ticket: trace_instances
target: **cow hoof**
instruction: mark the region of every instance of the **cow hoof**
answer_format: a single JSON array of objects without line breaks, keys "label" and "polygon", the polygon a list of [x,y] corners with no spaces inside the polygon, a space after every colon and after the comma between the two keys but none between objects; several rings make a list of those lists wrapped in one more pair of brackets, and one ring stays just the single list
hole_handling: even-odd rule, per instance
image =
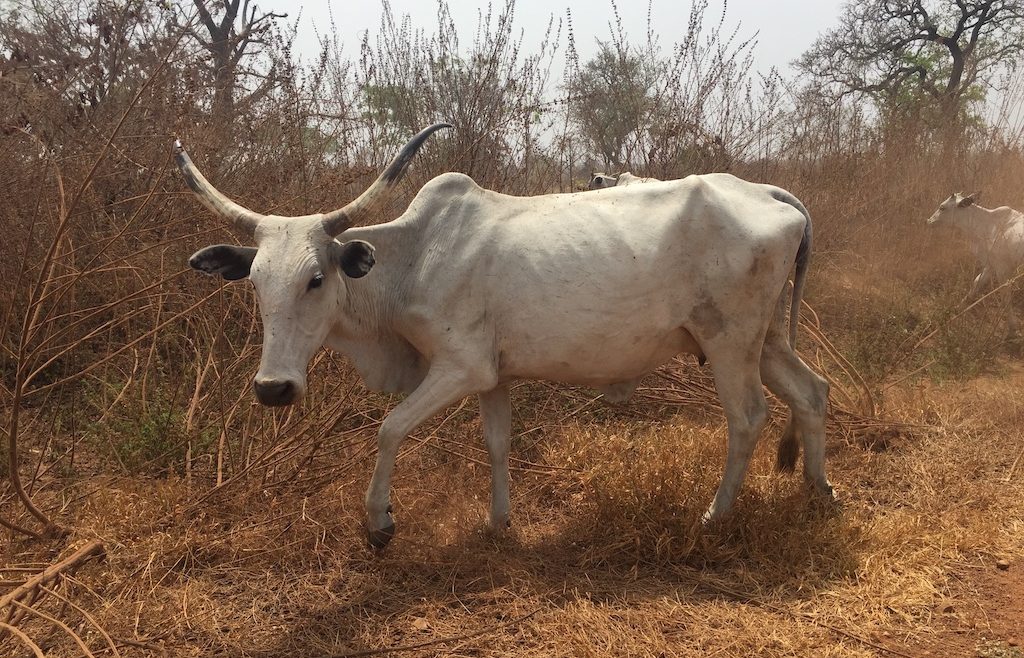
[{"label": "cow hoof", "polygon": [[830,482],[826,479],[819,479],[805,475],[804,480],[812,495],[823,501],[833,501],[837,500],[836,494]]},{"label": "cow hoof", "polygon": [[498,536],[506,534],[511,528],[511,520],[506,516],[504,519],[492,519],[488,524],[488,529],[490,534]]},{"label": "cow hoof", "polygon": [[706,529],[713,528],[718,525],[724,515],[715,512],[711,509],[707,509],[701,517],[701,525]]},{"label": "cow hoof", "polygon": [[842,507],[841,501],[830,483],[826,482],[822,483],[808,479],[806,482],[810,492],[810,501],[812,507],[824,512],[839,511]]},{"label": "cow hoof", "polygon": [[382,528],[374,530],[367,530],[367,540],[370,547],[376,550],[383,550],[392,539],[395,533],[395,525],[393,522]]},{"label": "cow hoof", "polygon": [[828,485],[823,488],[815,488],[815,492],[819,501],[823,504],[830,506],[836,507],[840,506],[841,502],[832,485]]}]

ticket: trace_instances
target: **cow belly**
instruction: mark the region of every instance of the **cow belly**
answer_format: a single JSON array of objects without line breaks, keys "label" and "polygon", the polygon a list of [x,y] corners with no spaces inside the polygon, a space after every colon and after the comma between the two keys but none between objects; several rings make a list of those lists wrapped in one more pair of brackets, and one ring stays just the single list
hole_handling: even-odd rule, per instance
[{"label": "cow belly", "polygon": [[[546,337],[538,336],[531,340],[509,341],[503,345],[499,359],[501,374],[509,378],[540,379],[603,388],[613,386],[616,397],[622,400],[628,399],[639,378],[667,362],[680,353],[700,353],[699,346],[687,330],[680,328],[654,337],[645,337],[625,332],[613,335],[595,336]],[[519,349],[513,349],[512,344],[519,344]]]}]

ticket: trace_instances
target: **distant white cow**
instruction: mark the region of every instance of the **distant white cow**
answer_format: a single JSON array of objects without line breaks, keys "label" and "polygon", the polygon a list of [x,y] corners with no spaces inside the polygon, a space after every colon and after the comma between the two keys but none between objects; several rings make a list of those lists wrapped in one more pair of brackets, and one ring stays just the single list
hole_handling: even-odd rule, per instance
[{"label": "distant white cow", "polygon": [[661,179],[646,177],[637,177],[629,172],[625,172],[617,176],[613,176],[603,173],[594,173],[588,184],[588,189],[593,190],[619,186],[620,187],[637,183],[650,182],[656,182]]},{"label": "distant white cow", "polygon": [[[833,496],[823,463],[828,384],[808,368],[791,347],[811,251],[811,224],[806,209],[793,195],[777,187],[747,182],[722,173],[619,190],[517,197],[485,190],[464,174],[446,173],[425,184],[400,218],[385,224],[355,228],[388,200],[414,152],[441,123],[419,133],[362,196],[334,212],[286,218],[253,212],[226,198],[200,174],[180,145],[175,159],[188,185],[211,211],[236,223],[258,246],[215,245],[199,251],[188,261],[193,268],[229,279],[249,278],[256,289],[264,331],[262,357],[253,387],[261,404],[287,405],[299,402],[305,393],[308,364],[322,344],[347,354],[369,388],[408,393],[379,426],[377,460],[366,498],[369,541],[380,548],[394,535],[389,484],[401,441],[421,423],[468,395],[477,395],[492,469],[491,525],[503,529],[509,522],[510,382],[520,379],[543,379],[598,387],[638,379],[682,352],[707,354],[728,424],[726,472],[705,517],[716,520],[732,508],[768,413],[762,382],[789,406],[792,415],[781,445],[805,448],[804,475],[818,493]],[[792,468],[796,451],[780,452],[780,466]],[[791,306],[790,341],[785,332],[785,305]],[[788,294],[790,271],[795,271],[792,297]]]},{"label": "distant white cow", "polygon": [[[981,268],[963,302],[969,304],[988,289],[998,286],[1013,277],[1024,260],[1024,214],[1006,206],[990,210],[976,204],[981,193],[976,193],[966,196],[954,194],[942,202],[937,210],[926,222],[931,226],[949,226],[955,228],[968,239]],[[1007,309],[1010,335],[1015,335],[1019,329],[1012,304],[1011,286],[1006,286],[1001,293]]]}]

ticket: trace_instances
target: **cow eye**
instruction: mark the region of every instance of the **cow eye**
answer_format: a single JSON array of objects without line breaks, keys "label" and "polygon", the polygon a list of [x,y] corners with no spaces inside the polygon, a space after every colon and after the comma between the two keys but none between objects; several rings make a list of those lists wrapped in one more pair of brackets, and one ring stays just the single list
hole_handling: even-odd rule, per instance
[{"label": "cow eye", "polygon": [[310,290],[315,289],[321,287],[324,280],[324,274],[318,273],[311,279],[308,285],[307,289]]}]

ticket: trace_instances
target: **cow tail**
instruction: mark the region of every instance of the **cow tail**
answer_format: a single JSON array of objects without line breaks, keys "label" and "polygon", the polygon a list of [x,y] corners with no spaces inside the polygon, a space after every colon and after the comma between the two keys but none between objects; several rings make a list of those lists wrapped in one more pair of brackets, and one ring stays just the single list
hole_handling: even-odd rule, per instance
[{"label": "cow tail", "polygon": [[790,346],[795,349],[801,304],[811,257],[813,237],[813,229],[810,215],[805,206],[795,197],[791,194],[782,190],[777,190],[772,196],[781,201],[796,208],[805,218],[805,224],[802,238],[796,254],[792,297],[790,309],[789,342]]},{"label": "cow tail", "polygon": [[791,303],[789,337],[790,346],[795,349],[800,310],[807,275],[811,257],[813,233],[811,219],[805,208],[800,204],[800,208],[805,216],[806,220],[803,237],[797,252],[794,279],[794,289]]},{"label": "cow tail", "polygon": [[[801,304],[812,253],[813,231],[811,218],[805,206],[791,194],[780,189],[772,193],[775,198],[799,210],[805,218],[803,235],[796,254],[790,310],[789,341],[790,347],[795,349]],[[776,467],[780,472],[793,472],[800,450],[800,445],[797,427],[791,422],[787,423],[778,447]]]},{"label": "cow tail", "polygon": [[793,472],[800,452],[800,446],[799,439],[796,428],[791,418],[785,428],[781,439],[779,443],[777,454],[776,469],[778,472],[789,473]]}]

